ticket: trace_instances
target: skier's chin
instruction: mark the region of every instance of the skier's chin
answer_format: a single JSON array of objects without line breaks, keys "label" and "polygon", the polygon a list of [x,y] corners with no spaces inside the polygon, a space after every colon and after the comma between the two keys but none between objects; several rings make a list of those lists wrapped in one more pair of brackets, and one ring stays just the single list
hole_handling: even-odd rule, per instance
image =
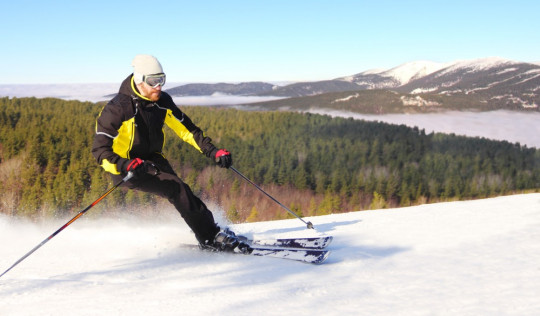
[{"label": "skier's chin", "polygon": [[154,102],[158,101],[160,97],[161,93],[161,91],[156,91],[158,92],[152,92],[149,97],[150,100]]}]

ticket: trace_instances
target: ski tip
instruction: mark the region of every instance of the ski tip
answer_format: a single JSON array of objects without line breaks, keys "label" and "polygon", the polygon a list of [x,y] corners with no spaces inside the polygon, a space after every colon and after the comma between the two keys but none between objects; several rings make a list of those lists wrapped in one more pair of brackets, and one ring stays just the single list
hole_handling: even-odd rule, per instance
[{"label": "ski tip", "polygon": [[328,236],[327,247],[333,240],[333,236]]},{"label": "ski tip", "polygon": [[311,262],[316,265],[320,265],[324,263],[329,256],[331,252],[329,251],[324,251],[318,259],[317,261]]}]

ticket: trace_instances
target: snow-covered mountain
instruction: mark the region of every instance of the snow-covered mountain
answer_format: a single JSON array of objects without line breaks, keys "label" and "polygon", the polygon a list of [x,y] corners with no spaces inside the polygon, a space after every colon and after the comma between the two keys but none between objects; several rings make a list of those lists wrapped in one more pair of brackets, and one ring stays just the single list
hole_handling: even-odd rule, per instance
[{"label": "snow-covered mountain", "polygon": [[[539,68],[536,64],[518,62],[496,57],[486,58],[471,60],[458,61],[447,63],[439,63],[428,61],[417,61],[406,63],[388,70],[369,70],[355,75],[339,78],[337,80],[349,81],[357,84],[361,86],[369,82],[370,78],[379,78],[378,80],[384,80],[394,83],[387,86],[395,88],[419,81],[427,76],[437,77],[452,76],[455,82],[460,82],[464,79],[475,74],[487,72],[494,72],[498,75],[517,70],[511,67],[522,65],[528,65],[526,70]],[[383,88],[384,86],[372,85],[373,89]],[[448,85],[448,81],[443,84]]]},{"label": "snow-covered mountain", "polygon": [[355,75],[337,79],[340,80],[351,82],[364,87],[367,89],[381,89],[397,87],[408,83],[413,80],[418,79],[444,68],[446,64],[427,61],[416,61],[403,64],[388,70],[368,70]]},{"label": "snow-covered mountain", "polygon": [[232,85],[234,89],[224,84],[190,84],[166,90],[174,96],[199,95],[211,95],[215,93],[268,96],[291,97],[313,96],[331,92],[335,92],[382,89],[414,94],[429,93],[452,95],[469,95],[480,96],[475,102],[490,102],[498,108],[537,108],[540,103],[540,64],[518,62],[496,57],[441,63],[429,61],[415,61],[406,63],[390,69],[377,69],[367,70],[356,74],[334,79],[309,82],[299,82],[280,86],[261,83],[242,83],[239,91],[239,85]]},{"label": "snow-covered mountain", "polygon": [[[540,193],[471,201],[440,203],[397,209],[355,212],[308,218],[318,231],[308,230],[297,219],[280,221],[231,225],[237,232],[252,236],[267,237],[313,235],[331,235],[335,238],[329,248],[332,252],[325,264],[317,266],[279,259],[200,252],[195,245],[195,238],[173,208],[159,218],[134,218],[96,219],[91,213],[80,219],[0,279],[0,315],[236,315],[322,315],[326,316],[357,315],[468,315],[481,316],[502,315],[517,316],[538,315],[540,288]],[[64,220],[39,224],[17,220],[0,215],[0,267],[2,271],[58,228]]]},{"label": "snow-covered mountain", "polygon": [[472,103],[489,103],[491,107],[512,109],[516,108],[537,109],[540,104],[540,66],[532,63],[518,62],[496,57],[445,63],[439,63],[427,61],[419,61],[406,63],[388,70],[369,70],[353,75],[325,81],[298,83],[274,89],[271,95],[290,96],[309,96],[332,92],[382,89],[411,94],[443,94],[449,96],[456,96],[467,99]]},{"label": "snow-covered mountain", "polygon": [[512,97],[517,98],[521,96],[531,100],[537,100],[537,94],[540,89],[540,66],[534,64],[515,62],[498,58],[488,58],[472,61],[462,61],[454,63],[437,71],[411,81],[401,86],[399,90],[414,93],[421,93],[426,92],[446,94],[481,94],[489,96],[493,98],[508,98]]}]

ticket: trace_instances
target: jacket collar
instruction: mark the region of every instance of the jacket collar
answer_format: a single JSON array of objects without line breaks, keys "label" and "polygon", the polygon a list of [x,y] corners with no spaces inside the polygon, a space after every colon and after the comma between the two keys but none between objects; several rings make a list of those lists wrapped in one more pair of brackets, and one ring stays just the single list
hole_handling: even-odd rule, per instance
[{"label": "jacket collar", "polygon": [[134,79],[132,75],[131,77],[130,84],[132,92],[139,98],[147,101],[152,102],[151,100],[147,98],[142,95],[141,95],[136,86],[134,82]]},{"label": "jacket collar", "polygon": [[123,94],[128,96],[137,103],[143,106],[144,107],[151,106],[156,102],[153,102],[149,99],[140,94],[135,84],[133,79],[133,75],[131,74],[125,79],[124,80],[121,85],[119,90],[119,94]]}]

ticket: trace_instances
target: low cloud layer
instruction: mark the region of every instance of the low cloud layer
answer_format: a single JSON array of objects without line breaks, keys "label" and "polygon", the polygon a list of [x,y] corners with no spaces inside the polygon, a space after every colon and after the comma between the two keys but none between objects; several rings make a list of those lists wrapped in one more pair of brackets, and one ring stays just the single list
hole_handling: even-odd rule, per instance
[{"label": "low cloud layer", "polygon": [[436,132],[449,133],[474,137],[483,137],[496,140],[505,140],[513,143],[518,142],[529,147],[533,147],[540,148],[540,112],[529,113],[503,110],[486,112],[464,112],[452,111],[439,113],[425,114],[399,114],[371,115],[340,111],[317,109],[311,109],[309,113],[328,115],[335,117],[341,117],[358,119],[370,121],[378,121],[393,124],[402,124],[413,127],[416,126],[421,129],[425,129],[426,133]]}]

